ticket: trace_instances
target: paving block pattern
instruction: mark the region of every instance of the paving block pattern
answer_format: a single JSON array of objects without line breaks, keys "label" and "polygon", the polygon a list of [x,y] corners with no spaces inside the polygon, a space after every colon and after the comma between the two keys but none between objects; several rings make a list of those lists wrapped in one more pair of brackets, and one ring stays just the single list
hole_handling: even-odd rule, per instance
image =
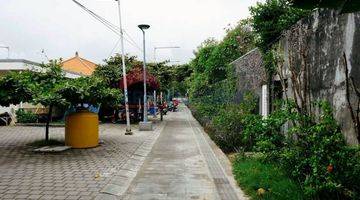
[{"label": "paving block pattern", "polygon": [[[134,135],[130,136],[124,136],[125,130],[124,125],[109,124],[100,125],[100,138],[103,144],[96,148],[86,149],[73,149],[57,153],[39,153],[33,152],[34,147],[26,146],[30,143],[44,138],[45,127],[23,127],[19,126],[9,127],[0,127],[0,199],[93,199],[100,194],[100,192],[112,179],[126,164],[130,169],[138,157],[144,154],[145,149],[140,148],[143,144],[147,144],[152,137],[150,132],[144,133],[136,131],[137,127],[133,127],[134,131]],[[54,127],[50,127],[50,139],[64,140],[64,128]],[[139,156],[134,155],[136,151]]]}]

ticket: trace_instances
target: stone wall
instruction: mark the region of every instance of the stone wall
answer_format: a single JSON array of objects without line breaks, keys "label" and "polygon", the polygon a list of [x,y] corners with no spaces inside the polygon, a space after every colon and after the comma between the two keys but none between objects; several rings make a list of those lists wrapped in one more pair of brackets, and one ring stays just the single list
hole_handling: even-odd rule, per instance
[{"label": "stone wall", "polygon": [[[285,32],[279,43],[278,52],[284,58],[283,63],[279,65],[278,71],[288,83],[287,94],[290,97],[294,97],[294,75],[291,71],[296,71],[302,88],[302,96],[306,96],[309,102],[314,102],[320,100],[326,100],[332,105],[334,112],[334,116],[340,125],[348,143],[353,144],[358,144],[358,135],[352,119],[347,98],[347,93],[355,113],[358,108],[359,98],[355,93],[354,87],[360,92],[360,12],[349,14],[339,14],[335,11],[325,10],[321,10],[313,12],[313,15],[300,21],[290,29]],[[318,114],[318,110],[314,109],[312,111]],[[348,82],[349,92],[346,91]],[[345,75],[348,70],[348,76]]]},{"label": "stone wall", "polygon": [[266,75],[263,65],[262,67],[263,62],[261,53],[258,49],[254,49],[231,63],[234,66],[237,79],[236,95],[235,100],[238,103],[242,101],[245,93],[250,91],[256,95],[256,96],[261,97],[261,86],[266,83]]},{"label": "stone wall", "polygon": [[[294,98],[294,93],[293,72],[299,75],[296,78],[300,84],[300,94],[308,103],[313,102],[326,100],[332,105],[335,118],[341,127],[346,139],[349,144],[358,144],[360,138],[354,125],[349,106],[347,95],[349,96],[350,104],[356,117],[356,111],[359,111],[360,100],[356,93],[355,89],[360,91],[360,12],[349,14],[340,14],[335,11],[327,10],[317,10],[309,17],[301,20],[288,30],[284,32],[279,42],[274,45],[280,58],[278,64],[278,72],[273,81],[279,83],[279,80],[285,80],[282,84],[284,88],[283,98]],[[263,63],[261,53],[257,48],[244,55],[232,63],[235,67],[237,78],[237,90],[236,101],[241,102],[246,91],[251,91],[261,98],[261,86],[266,83],[266,74],[262,65]],[[308,107],[312,113],[319,114],[319,110],[317,110],[313,107]],[[349,92],[347,94],[347,84]]]}]

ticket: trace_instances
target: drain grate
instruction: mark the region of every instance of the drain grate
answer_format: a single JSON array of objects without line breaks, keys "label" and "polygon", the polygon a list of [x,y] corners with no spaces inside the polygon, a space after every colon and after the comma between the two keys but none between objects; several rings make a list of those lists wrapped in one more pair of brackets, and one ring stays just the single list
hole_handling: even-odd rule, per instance
[{"label": "drain grate", "polygon": [[206,163],[207,162],[209,170],[212,176],[217,189],[219,195],[221,199],[226,200],[238,200],[238,196],[237,196],[236,192],[230,183],[219,161],[212,150],[210,146],[199,129],[198,129],[196,124],[194,124],[194,121],[189,121],[194,132],[196,140],[197,140],[201,151],[205,158]]}]

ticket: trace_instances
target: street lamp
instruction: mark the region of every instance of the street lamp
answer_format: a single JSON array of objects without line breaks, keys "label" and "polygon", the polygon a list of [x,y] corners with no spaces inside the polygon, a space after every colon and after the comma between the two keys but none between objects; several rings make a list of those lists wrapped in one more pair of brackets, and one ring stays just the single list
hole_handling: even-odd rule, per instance
[{"label": "street lamp", "polygon": [[124,94],[125,103],[126,119],[126,123],[127,123],[125,135],[131,135],[133,134],[131,130],[130,119],[129,111],[128,94],[127,86],[126,69],[125,60],[124,41],[124,36],[122,27],[121,12],[120,0],[115,0],[118,1],[119,16],[120,34],[122,57],[122,72],[123,76]]},{"label": "street lamp", "polygon": [[181,47],[177,46],[166,46],[162,47],[154,47],[154,61],[156,64],[157,60],[156,53],[158,49],[178,49]]},{"label": "street lamp", "polygon": [[7,49],[7,53],[8,53],[7,59],[11,58],[10,57],[10,47],[8,46],[0,46],[0,48],[2,48]]},{"label": "street lamp", "polygon": [[142,24],[138,25],[138,26],[141,31],[142,31],[143,35],[143,73],[144,91],[144,111],[143,122],[140,122],[139,127],[140,131],[151,131],[152,129],[152,123],[150,122],[148,122],[147,109],[147,88],[146,69],[146,59],[145,34],[145,30],[150,28],[150,26],[146,24]]}]

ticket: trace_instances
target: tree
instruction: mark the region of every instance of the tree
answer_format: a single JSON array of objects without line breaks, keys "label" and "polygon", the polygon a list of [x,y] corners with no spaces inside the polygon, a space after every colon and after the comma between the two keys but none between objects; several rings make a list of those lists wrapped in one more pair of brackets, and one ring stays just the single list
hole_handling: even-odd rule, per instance
[{"label": "tree", "polygon": [[191,76],[192,70],[192,68],[187,64],[183,64],[185,65],[181,65],[173,66],[173,72],[174,76],[173,79],[172,86],[174,89],[174,93],[181,96],[185,96],[185,95],[188,91],[187,79]]},{"label": "tree", "polygon": [[206,62],[206,72],[209,76],[209,82],[212,84],[226,79],[228,75],[229,71],[228,70],[232,71],[232,66],[228,67],[230,63],[246,53],[250,50],[254,48],[254,44],[255,36],[252,31],[250,25],[250,20],[246,19],[242,20],[234,27],[229,26],[226,30],[227,33],[223,40],[214,48]]},{"label": "tree", "polygon": [[288,0],[289,3],[293,6],[298,8],[307,9],[324,8],[328,8],[340,10],[342,13],[346,13],[355,12],[360,10],[360,2],[357,0],[305,0]]},{"label": "tree", "polygon": [[111,88],[101,79],[97,77],[82,77],[67,81],[58,91],[61,96],[66,99],[69,103],[77,108],[77,110],[81,110],[85,109],[84,104],[89,104],[94,105],[105,104],[110,106],[119,105],[123,97],[120,89]]},{"label": "tree", "polygon": [[230,63],[246,53],[254,47],[255,35],[252,30],[250,20],[246,19],[247,20],[242,20],[234,27],[229,26],[226,30],[226,36],[219,42],[213,39],[206,40],[200,45],[195,53],[195,58],[191,61],[190,65],[193,71],[191,77],[188,81],[190,90],[190,95],[192,100],[197,99],[201,100],[205,99],[204,96],[217,96],[220,94],[215,94],[215,88],[221,87],[228,84],[222,82],[231,82],[234,77],[234,68],[230,64]]},{"label": "tree", "polygon": [[[120,54],[116,55],[104,60],[106,64],[102,65],[99,65],[95,70],[93,76],[100,78],[104,81],[112,88],[119,88],[119,82],[122,77],[123,72],[122,71],[122,59]],[[138,60],[136,56],[132,56],[126,55],[125,58],[126,71],[127,73],[133,68],[136,66],[142,65],[142,62]]]},{"label": "tree", "polygon": [[20,103],[21,102],[26,102],[32,99],[32,91],[30,91],[28,87],[28,83],[31,82],[31,73],[28,71],[27,71],[19,73],[20,72],[11,72],[5,76],[1,76],[0,81],[0,105],[3,106],[7,107],[11,104],[15,105]]},{"label": "tree", "polygon": [[267,0],[263,3],[258,3],[254,6],[250,8],[253,23],[252,24],[255,32],[259,37],[257,46],[263,51],[266,51],[270,46],[270,45],[278,40],[282,32],[287,29],[294,24],[303,17],[307,16],[310,12],[306,10],[291,7],[287,0]]},{"label": "tree", "polygon": [[65,98],[63,98],[59,91],[66,81],[64,72],[62,70],[59,61],[54,60],[49,62],[48,64],[42,64],[40,72],[30,72],[30,83],[29,81],[27,87],[32,93],[32,99],[29,100],[30,103],[36,104],[40,104],[49,108],[46,121],[45,141],[49,141],[49,124],[52,119],[52,114],[54,106],[64,106],[69,105]]},{"label": "tree", "polygon": [[40,104],[44,106],[49,108],[47,116],[45,136],[45,140],[48,141],[49,137],[49,122],[50,124],[53,108],[55,106],[62,106],[66,105],[66,101],[58,92],[58,90],[64,82],[65,78],[64,74],[61,69],[59,61],[52,61],[48,64],[42,64],[38,71],[11,72],[0,79],[0,104],[3,106],[8,106],[11,104],[18,104],[21,102],[27,102],[35,104]]},{"label": "tree", "polygon": [[257,43],[257,47],[261,50],[263,58],[264,63],[263,64],[268,76],[269,81],[270,81],[275,71],[275,60],[273,52],[271,51],[272,45],[279,40],[282,33],[284,31],[301,19],[306,16],[309,15],[310,11],[292,7],[288,1],[289,0],[267,0],[263,3],[258,3],[254,6],[249,8],[252,16],[252,24],[254,31],[258,37]]},{"label": "tree", "polygon": [[85,103],[97,105],[102,103],[112,105],[119,104],[122,97],[120,89],[110,88],[105,81],[97,77],[84,77],[76,79],[71,79],[65,78],[65,75],[61,68],[59,61],[54,60],[47,64],[42,64],[38,70],[36,71],[11,72],[0,78],[0,105],[4,106],[8,106],[11,104],[18,104],[21,102],[26,102],[34,104],[40,104],[48,108],[45,136],[45,140],[49,141],[49,127],[54,107],[67,107],[70,105],[80,105],[79,109],[83,108]]},{"label": "tree", "polygon": [[165,64],[167,64],[167,62],[161,62],[159,63],[149,63],[147,66],[147,68],[148,72],[156,77],[160,83],[160,91],[162,91],[164,92],[171,88],[171,84],[174,78],[173,70],[173,66],[169,66]]}]

